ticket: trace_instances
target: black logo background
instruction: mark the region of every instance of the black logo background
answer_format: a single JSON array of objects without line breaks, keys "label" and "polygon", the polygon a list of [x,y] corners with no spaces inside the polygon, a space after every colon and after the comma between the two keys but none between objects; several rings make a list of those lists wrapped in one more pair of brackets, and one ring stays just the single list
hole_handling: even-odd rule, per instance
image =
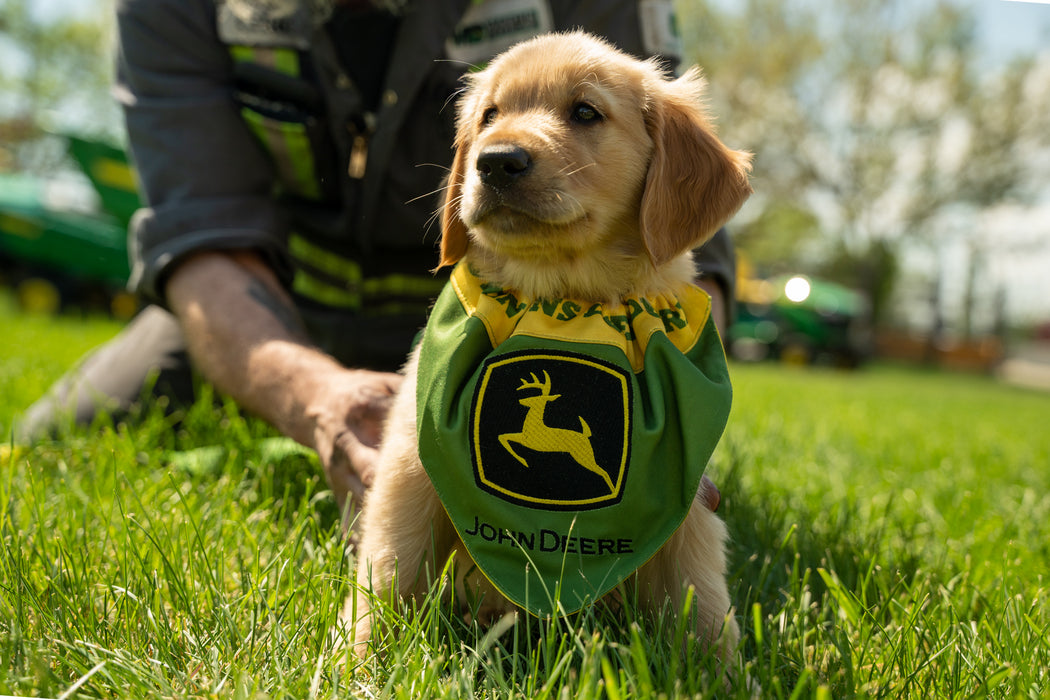
[{"label": "black logo background", "polygon": [[[473,410],[477,442],[472,451],[476,484],[482,489],[512,503],[545,510],[588,510],[610,506],[621,501],[629,458],[629,440],[624,437],[631,412],[631,379],[623,368],[590,357],[559,351],[522,351],[498,356],[485,361],[475,394]],[[560,397],[546,403],[543,418],[545,426],[579,432],[583,430],[581,416],[591,430],[590,442],[597,465],[605,470],[618,489],[614,495],[602,477],[582,466],[568,452],[541,452],[516,443],[511,446],[529,465],[524,465],[512,456],[500,441],[500,436],[521,432],[529,409],[520,403],[520,399],[541,394],[537,388],[519,389],[523,380],[545,380],[544,371],[551,379],[550,393]],[[578,503],[591,499],[603,499],[593,503]]]}]

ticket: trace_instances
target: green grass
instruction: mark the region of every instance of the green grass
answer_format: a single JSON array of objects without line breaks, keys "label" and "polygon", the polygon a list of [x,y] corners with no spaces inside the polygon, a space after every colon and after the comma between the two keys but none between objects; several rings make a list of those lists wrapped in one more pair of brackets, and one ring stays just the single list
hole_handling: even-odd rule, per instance
[{"label": "green grass", "polygon": [[[530,620],[488,631],[465,624],[435,599],[414,611],[384,609],[385,621],[402,630],[382,655],[357,665],[339,652],[329,634],[349,585],[352,563],[343,554],[337,515],[317,461],[226,403],[205,401],[180,416],[149,412],[133,423],[82,431],[0,456],[0,695],[106,697],[456,697],[586,698],[727,697],[713,669],[673,614],[647,620],[630,605],[620,612],[597,609],[548,624]],[[1050,692],[1050,614],[1046,607],[1050,510],[1050,396],[1004,387],[989,380],[878,366],[853,374],[735,365],[735,406],[727,435],[708,470],[723,492],[723,513],[732,534],[731,588],[744,635],[738,664],[765,697],[1047,697]],[[1,303],[5,342],[0,347],[0,427],[7,433],[16,415],[81,353],[118,329],[104,320],[29,320]],[[749,696],[740,682],[729,696]]]}]

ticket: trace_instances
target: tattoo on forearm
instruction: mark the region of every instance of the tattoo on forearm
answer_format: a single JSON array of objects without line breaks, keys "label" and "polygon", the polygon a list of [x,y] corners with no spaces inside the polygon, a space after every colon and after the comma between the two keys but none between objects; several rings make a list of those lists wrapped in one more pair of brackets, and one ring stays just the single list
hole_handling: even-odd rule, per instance
[{"label": "tattoo on forearm", "polygon": [[248,287],[248,295],[260,305],[270,312],[286,331],[296,337],[306,340],[307,336],[306,330],[297,311],[282,298],[276,294],[266,285],[258,280],[252,280]]}]

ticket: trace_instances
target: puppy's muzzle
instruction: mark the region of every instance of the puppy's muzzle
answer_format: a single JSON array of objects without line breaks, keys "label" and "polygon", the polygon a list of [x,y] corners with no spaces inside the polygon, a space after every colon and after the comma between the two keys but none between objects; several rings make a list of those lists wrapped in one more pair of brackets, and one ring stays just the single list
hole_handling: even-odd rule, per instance
[{"label": "puppy's muzzle", "polygon": [[506,144],[500,144],[487,147],[480,152],[477,158],[476,167],[481,182],[485,185],[501,192],[513,186],[531,171],[533,164],[530,154],[524,149],[519,146]]}]

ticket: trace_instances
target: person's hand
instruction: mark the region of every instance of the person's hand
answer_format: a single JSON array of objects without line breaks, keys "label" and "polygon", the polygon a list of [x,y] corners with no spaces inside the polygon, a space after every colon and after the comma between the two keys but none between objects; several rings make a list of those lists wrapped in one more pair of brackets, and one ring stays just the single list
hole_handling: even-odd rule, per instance
[{"label": "person's hand", "polygon": [[270,422],[281,433],[317,451],[340,509],[345,515],[348,498],[361,499],[373,478],[384,420],[402,379],[400,375],[347,368],[311,343],[293,302],[263,258],[254,251],[203,251],[185,258],[172,273],[166,287],[168,303],[180,324],[193,362],[207,378],[246,409]]},{"label": "person's hand", "polygon": [[702,477],[700,486],[697,495],[697,499],[707,508],[712,512],[716,512],[719,507],[721,499],[720,491],[711,479],[705,473]]},{"label": "person's hand", "polygon": [[344,370],[319,385],[307,411],[308,415],[314,422],[314,447],[320,458],[340,511],[346,516],[347,498],[353,499],[359,508],[366,491],[371,485],[377,464],[378,449],[386,416],[402,380],[401,375],[365,370]]}]

